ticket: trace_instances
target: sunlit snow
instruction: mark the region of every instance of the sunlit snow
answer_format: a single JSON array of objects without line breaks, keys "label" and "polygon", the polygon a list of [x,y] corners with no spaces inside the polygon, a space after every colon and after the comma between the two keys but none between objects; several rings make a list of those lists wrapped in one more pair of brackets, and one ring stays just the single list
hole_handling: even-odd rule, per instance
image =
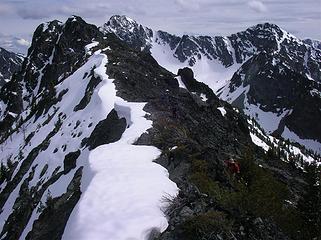
[{"label": "sunlit snow", "polygon": [[63,239],[87,239],[110,239],[114,240],[135,239],[144,239],[153,227],[162,232],[169,226],[162,210],[165,204],[162,200],[164,196],[175,196],[178,190],[176,184],[169,180],[167,170],[152,161],[160,155],[160,150],[151,146],[142,146],[132,145],[139,136],[152,126],[152,122],[143,118],[146,114],[143,110],[145,103],[130,103],[116,96],[115,86],[105,73],[106,55],[99,66],[99,74],[104,80],[104,85],[99,89],[98,94],[102,102],[102,106],[107,113],[117,106],[116,110],[122,109],[121,115],[125,115],[130,118],[131,124],[126,130],[120,140],[114,143],[103,145],[90,152],[88,166],[89,170],[84,176],[85,183],[83,188],[84,192],[80,200],[67,224]]}]

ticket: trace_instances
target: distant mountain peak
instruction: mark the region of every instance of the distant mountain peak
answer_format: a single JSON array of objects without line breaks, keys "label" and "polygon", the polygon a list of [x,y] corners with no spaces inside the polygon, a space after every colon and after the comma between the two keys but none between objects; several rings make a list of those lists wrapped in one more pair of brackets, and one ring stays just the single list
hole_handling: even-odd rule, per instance
[{"label": "distant mountain peak", "polygon": [[122,40],[126,42],[133,47],[140,50],[149,50],[150,46],[150,42],[154,35],[153,30],[138,23],[134,20],[124,15],[114,15],[99,29],[104,33],[113,33]]},{"label": "distant mountain peak", "polygon": [[116,30],[120,30],[121,29],[132,32],[136,28],[143,25],[138,24],[135,20],[134,20],[124,15],[114,15],[105,23],[103,27],[106,29],[110,29],[112,32],[116,32]]},{"label": "distant mountain peak", "polygon": [[304,43],[309,45],[316,49],[321,50],[321,42],[320,40],[312,39],[304,39],[303,41]]}]

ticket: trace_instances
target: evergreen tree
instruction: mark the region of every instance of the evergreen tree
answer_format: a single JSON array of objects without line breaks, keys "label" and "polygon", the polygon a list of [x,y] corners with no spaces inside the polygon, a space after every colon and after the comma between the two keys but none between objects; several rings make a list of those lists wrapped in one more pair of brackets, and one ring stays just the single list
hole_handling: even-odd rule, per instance
[{"label": "evergreen tree", "polygon": [[306,173],[305,179],[307,183],[306,191],[298,203],[298,209],[300,212],[302,220],[302,239],[321,239],[321,188],[320,184],[321,176],[321,170],[319,166],[315,163],[305,165],[305,169]]}]

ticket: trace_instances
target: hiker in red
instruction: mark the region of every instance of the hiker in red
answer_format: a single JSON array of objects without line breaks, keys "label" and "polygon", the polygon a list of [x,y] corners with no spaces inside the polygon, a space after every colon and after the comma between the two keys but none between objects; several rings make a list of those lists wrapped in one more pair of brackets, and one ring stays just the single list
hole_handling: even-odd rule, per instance
[{"label": "hiker in red", "polygon": [[240,172],[240,168],[239,163],[234,160],[228,160],[227,159],[226,164],[229,170],[232,174],[239,174]]}]

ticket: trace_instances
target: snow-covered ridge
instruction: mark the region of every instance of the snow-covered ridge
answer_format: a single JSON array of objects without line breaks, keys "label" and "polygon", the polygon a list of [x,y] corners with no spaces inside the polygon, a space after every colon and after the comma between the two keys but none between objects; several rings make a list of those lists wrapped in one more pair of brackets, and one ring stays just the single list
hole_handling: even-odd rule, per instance
[{"label": "snow-covered ridge", "polygon": [[[34,117],[23,123],[21,131],[17,131],[1,145],[1,162],[5,165],[18,164],[12,178],[16,177],[23,161],[18,160],[27,156],[32,152],[34,147],[42,143],[52,129],[57,129],[57,133],[51,137],[48,147],[36,156],[27,172],[23,176],[20,182],[10,194],[0,215],[1,230],[5,222],[13,212],[23,182],[28,182],[28,188],[40,188],[39,183],[48,181],[59,169],[63,168],[66,153],[80,151],[76,166],[67,173],[59,172],[64,173],[45,190],[38,205],[33,209],[31,218],[19,239],[24,239],[31,230],[35,221],[39,219],[41,206],[45,205],[49,196],[53,198],[61,196],[66,192],[68,186],[77,170],[83,167],[83,174],[81,182],[82,195],[67,224],[63,239],[105,239],[107,235],[112,240],[123,239],[144,239],[153,228],[163,232],[167,227],[167,220],[162,210],[164,206],[163,197],[175,196],[178,190],[176,184],[169,180],[167,170],[159,165],[153,162],[160,154],[160,150],[151,146],[142,146],[132,145],[142,134],[152,127],[152,121],[144,119],[147,113],[143,110],[145,103],[134,103],[126,101],[116,95],[116,90],[113,80],[106,75],[106,67],[108,56],[100,51],[108,52],[111,48],[106,48],[92,53],[91,49],[99,44],[95,42],[86,46],[87,54],[92,56],[76,71],[70,76],[60,82],[56,87],[57,95],[65,92],[60,102],[50,108],[46,114],[38,118]],[[98,123],[105,118],[113,109],[117,110],[121,109],[120,116],[126,115],[128,127],[118,142],[102,145],[91,151],[81,145],[81,139],[88,137]],[[94,74],[102,80],[96,88],[89,103],[84,109],[75,112],[74,108],[81,100],[85,93],[92,69],[94,69]],[[7,185],[6,180],[1,186],[2,191]],[[25,139],[31,136],[27,145]],[[22,116],[28,115],[23,112]]]},{"label": "snow-covered ridge", "polygon": [[[167,170],[152,161],[160,155],[160,151],[157,148],[149,146],[138,146],[132,145],[140,135],[152,127],[152,123],[144,118],[146,112],[142,111],[145,103],[130,103],[116,96],[115,86],[105,73],[106,71],[105,66],[108,57],[104,56],[100,65],[95,72],[104,79],[104,85],[99,89],[98,93],[106,112],[111,111],[115,105],[123,109],[127,109],[131,124],[125,131],[121,139],[114,143],[103,145],[89,153],[89,166],[93,176],[89,183],[69,221],[63,239],[103,239],[107,236],[111,239],[145,239],[151,229],[155,228],[162,232],[167,228],[167,222],[162,210],[162,205],[161,200],[166,195],[171,196],[175,196],[177,192],[176,184],[169,180]],[[84,179],[88,178],[85,172]]]}]

